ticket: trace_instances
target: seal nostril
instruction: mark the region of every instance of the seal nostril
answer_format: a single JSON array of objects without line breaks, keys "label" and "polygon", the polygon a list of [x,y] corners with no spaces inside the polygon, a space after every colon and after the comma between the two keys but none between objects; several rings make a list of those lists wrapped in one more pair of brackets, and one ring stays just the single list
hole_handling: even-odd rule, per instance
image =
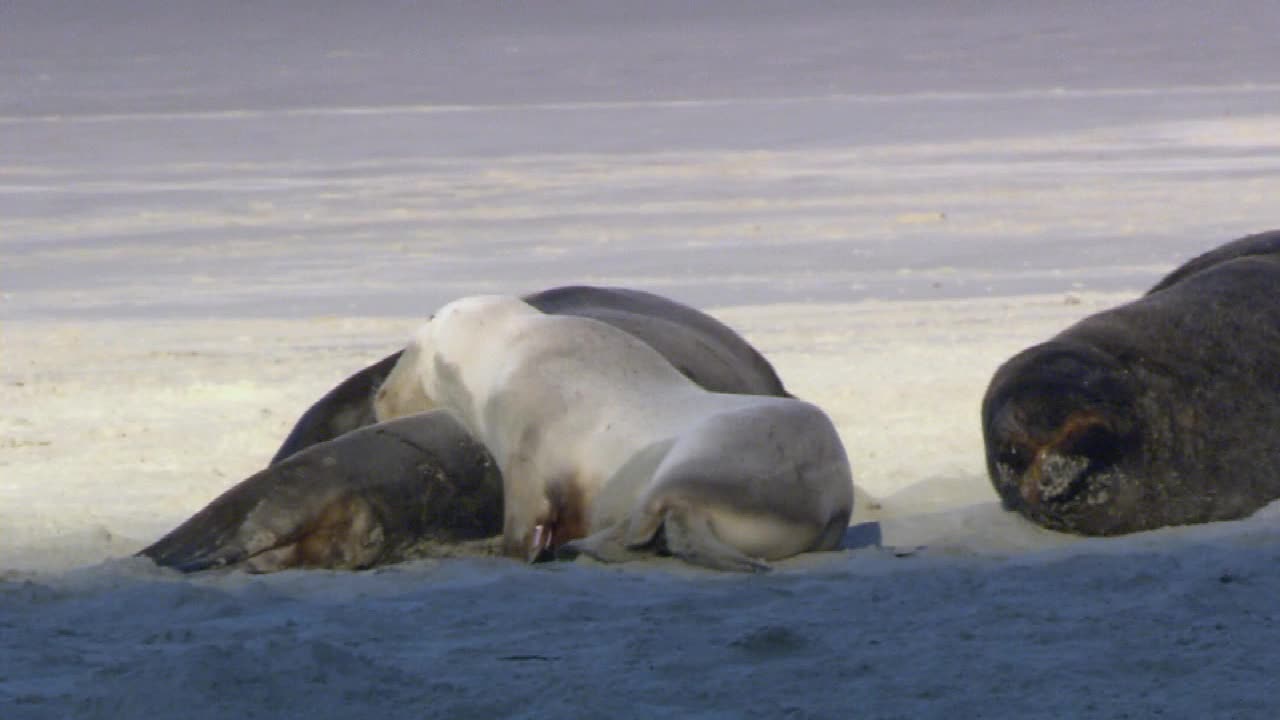
[{"label": "seal nostril", "polygon": [[1039,497],[1047,502],[1061,502],[1069,499],[1082,489],[1091,465],[1089,458],[1073,455],[1064,455],[1056,453],[1048,453],[1041,463],[1038,481]]},{"label": "seal nostril", "polygon": [[1053,435],[1034,458],[1032,470],[1023,477],[1023,495],[1033,497],[1037,502],[1066,503],[1088,489],[1090,478],[1098,475],[1121,460],[1124,452],[1122,438],[1114,432],[1105,416],[1094,410],[1077,410],[1064,417]]}]

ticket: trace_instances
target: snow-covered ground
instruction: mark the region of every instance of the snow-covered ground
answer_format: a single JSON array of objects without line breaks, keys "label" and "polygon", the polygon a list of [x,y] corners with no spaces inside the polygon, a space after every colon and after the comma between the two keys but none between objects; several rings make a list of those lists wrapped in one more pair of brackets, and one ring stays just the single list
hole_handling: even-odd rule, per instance
[{"label": "snow-covered ground", "polygon": [[[1280,225],[1280,7],[1266,0],[1222,4],[1147,0],[1084,6],[1051,2],[777,3],[476,2],[366,5],[285,1],[264,6],[123,0],[111,3],[19,2],[0,5],[0,442],[0,718],[125,717],[781,717],[1275,717],[1280,705],[1272,659],[1280,639],[1280,531],[1272,509],[1246,521],[1084,542],[1040,531],[1001,511],[985,478],[977,404],[1000,361],[1085,315],[1134,297],[1177,263],[1226,239]],[[887,546],[790,559],[766,577],[721,576],[661,560],[618,568],[584,563],[531,567],[495,559],[424,561],[369,572],[181,577],[129,556],[266,462],[298,414],[340,378],[402,344],[417,321],[447,299],[476,292],[525,292],[570,281],[645,287],[712,311],[758,345],[796,394],[819,403],[837,422],[865,494],[857,519],[880,521]]]}]

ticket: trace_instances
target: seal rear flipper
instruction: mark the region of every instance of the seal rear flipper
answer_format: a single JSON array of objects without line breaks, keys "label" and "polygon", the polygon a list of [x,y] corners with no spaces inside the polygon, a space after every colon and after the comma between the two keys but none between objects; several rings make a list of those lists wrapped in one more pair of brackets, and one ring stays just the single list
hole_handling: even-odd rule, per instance
[{"label": "seal rear flipper", "polygon": [[686,507],[675,507],[659,514],[639,512],[619,523],[612,525],[589,536],[563,544],[555,551],[558,560],[572,560],[581,554],[606,563],[626,562],[662,554],[669,554],[694,565],[722,571],[745,572],[765,572],[771,569],[769,565],[742,553],[716,536],[706,513]]},{"label": "seal rear flipper", "polygon": [[673,555],[692,564],[717,570],[740,572],[768,572],[771,568],[767,563],[748,556],[726,543],[717,536],[706,513],[687,507],[676,507],[666,511],[662,524],[665,548]]},{"label": "seal rear flipper", "polygon": [[[839,550],[845,548],[846,536],[850,528],[849,523],[850,513],[841,511],[835,514],[826,524],[808,551],[815,552]],[[876,526],[878,533],[878,522]]]},{"label": "seal rear flipper", "polygon": [[556,560],[572,560],[582,554],[601,562],[610,563],[627,562],[644,558],[651,553],[627,545],[625,541],[626,531],[622,524],[615,524],[586,537],[568,542],[556,549]]}]

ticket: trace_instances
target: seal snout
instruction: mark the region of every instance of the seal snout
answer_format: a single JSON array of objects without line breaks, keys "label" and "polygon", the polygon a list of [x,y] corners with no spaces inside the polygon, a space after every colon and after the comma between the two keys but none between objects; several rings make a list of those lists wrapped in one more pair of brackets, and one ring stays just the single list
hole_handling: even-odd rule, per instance
[{"label": "seal snout", "polygon": [[1030,506],[1039,505],[1042,501],[1051,502],[1067,497],[1071,491],[1080,487],[1090,464],[1087,458],[1080,456],[1065,456],[1043,448],[1028,472],[1024,474],[1020,487],[1020,496]]},{"label": "seal snout", "polygon": [[1024,501],[1031,506],[1046,503],[1064,502],[1085,488],[1089,475],[1115,462],[1117,439],[1111,427],[1101,415],[1092,411],[1078,411],[1068,416],[1054,434],[1036,448],[1030,465],[1022,475],[1020,493]]},{"label": "seal snout", "polygon": [[1001,496],[1007,508],[1042,512],[1046,507],[1066,503],[1087,490],[1091,478],[1104,472],[1118,461],[1122,453],[1122,436],[1104,414],[1094,409],[1076,409],[1050,422],[1039,422],[1022,407],[1007,407],[1002,410],[995,439],[994,463],[1002,480]]}]

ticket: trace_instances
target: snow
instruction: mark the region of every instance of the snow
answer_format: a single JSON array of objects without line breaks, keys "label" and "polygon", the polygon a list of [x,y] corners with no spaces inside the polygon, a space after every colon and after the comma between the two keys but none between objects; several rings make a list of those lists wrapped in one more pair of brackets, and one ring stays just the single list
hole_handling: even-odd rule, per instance
[{"label": "snow", "polygon": [[[1085,541],[1040,530],[1000,510],[985,476],[977,403],[999,362],[1084,316],[1133,298],[1180,262],[1227,239],[1274,227],[1280,187],[1280,79],[1273,3],[1116,2],[1084,11],[1058,3],[623,3],[619,2],[233,6],[127,0],[96,8],[68,2],[13,2],[0,15],[0,556],[0,718],[437,716],[706,717],[1273,717],[1280,705],[1269,659],[1278,641],[1275,507],[1244,521]],[[845,439],[861,495],[855,521],[879,521],[883,545],[791,559],[766,576],[724,576],[661,560],[614,568],[586,562],[533,567],[496,559],[427,560],[367,572],[177,575],[130,556],[268,459],[298,414],[338,380],[401,345],[423,315],[460,294],[532,291],[568,281],[638,286],[705,308],[740,331],[771,359],[792,392],[825,408]]]}]

